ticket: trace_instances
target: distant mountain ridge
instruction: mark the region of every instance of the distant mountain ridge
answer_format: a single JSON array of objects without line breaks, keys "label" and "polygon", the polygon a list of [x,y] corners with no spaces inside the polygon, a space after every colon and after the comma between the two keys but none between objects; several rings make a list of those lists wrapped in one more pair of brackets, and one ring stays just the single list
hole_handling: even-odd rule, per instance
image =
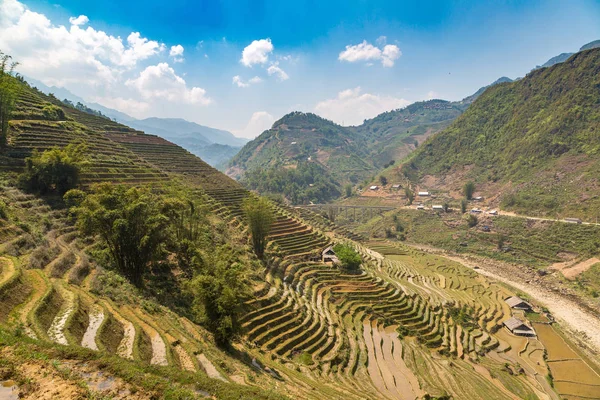
[{"label": "distant mountain ridge", "polygon": [[46,93],[52,93],[60,100],[67,99],[75,103],[79,102],[121,123],[142,131],[160,136],[181,146],[201,158],[212,166],[219,168],[225,165],[242,147],[248,140],[243,138],[239,138],[227,131],[205,126],[179,118],[160,118],[152,117],[140,120],[118,111],[93,102],[88,102],[66,89],[53,86],[48,86],[36,79],[26,78],[33,86]]},{"label": "distant mountain ridge", "polygon": [[[540,66],[536,66],[534,69],[544,68],[552,66],[556,64],[561,63],[565,61],[575,53],[563,53],[551,58],[545,63]],[[596,40],[582,46],[578,51],[579,52],[595,48],[600,47],[600,40]]]}]

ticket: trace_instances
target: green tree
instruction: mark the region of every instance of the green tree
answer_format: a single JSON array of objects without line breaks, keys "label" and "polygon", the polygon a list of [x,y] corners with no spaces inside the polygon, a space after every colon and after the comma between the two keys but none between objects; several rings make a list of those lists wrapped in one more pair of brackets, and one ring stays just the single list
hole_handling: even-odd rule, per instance
[{"label": "green tree", "polygon": [[467,209],[467,201],[464,199],[462,199],[460,204],[461,208],[461,213],[465,213]]},{"label": "green tree", "polygon": [[247,267],[235,258],[234,251],[230,246],[220,246],[215,251],[208,254],[204,266],[188,285],[194,299],[193,309],[199,322],[205,326],[213,335],[217,344],[225,346],[242,333],[242,325],[239,320],[243,314],[243,304],[250,297],[251,293]]},{"label": "green tree", "polygon": [[42,193],[55,192],[62,194],[75,187],[79,184],[80,176],[82,171],[88,165],[87,150],[87,146],[83,143],[79,144],[70,144],[64,148],[53,148],[40,153],[34,150],[32,156],[26,159],[26,168],[20,178],[21,184],[28,189]]},{"label": "green tree", "polygon": [[447,212],[445,213],[449,212],[449,210],[450,208],[448,203],[446,202],[445,202],[442,207],[443,207],[444,212]]},{"label": "green tree", "polygon": [[[120,273],[128,279],[135,285],[139,287],[143,285],[143,276],[150,262],[157,259],[161,254],[161,247],[167,241],[169,220],[162,212],[162,198],[146,188],[131,188],[124,185],[116,185],[109,183],[104,183],[99,185],[95,185],[90,193],[76,206],[72,209],[77,217],[77,224],[80,230],[85,234],[98,236],[107,248],[111,259]],[[68,192],[65,196],[69,199],[77,198],[78,193]]]},{"label": "green tree", "polygon": [[350,246],[346,244],[336,244],[333,249],[337,257],[340,261],[342,268],[350,271],[354,271],[358,270],[362,262],[361,256]]},{"label": "green tree", "polygon": [[351,184],[346,184],[344,188],[345,192],[345,196],[348,198],[352,196],[352,190],[353,188]]},{"label": "green tree", "polygon": [[12,57],[0,51],[0,146],[6,145],[9,123],[12,114],[14,110],[16,98],[17,98],[20,87],[18,80],[13,76],[14,70],[18,64],[18,63],[11,61]]},{"label": "green tree", "polygon": [[408,205],[410,205],[413,203],[414,199],[414,194],[410,188],[408,187],[406,187],[405,190],[405,194],[408,200]]},{"label": "green tree", "polygon": [[470,181],[466,183],[463,188],[463,193],[465,197],[467,200],[471,200],[473,195],[475,191],[475,184],[471,181]]},{"label": "green tree", "polygon": [[262,259],[266,248],[268,235],[269,235],[274,218],[272,207],[267,200],[261,197],[248,197],[243,204],[243,208],[250,230],[252,243],[254,251],[258,258]]},{"label": "green tree", "polygon": [[387,185],[387,181],[388,182],[386,177],[382,175],[380,175],[379,178],[379,180],[382,186],[383,186]]}]

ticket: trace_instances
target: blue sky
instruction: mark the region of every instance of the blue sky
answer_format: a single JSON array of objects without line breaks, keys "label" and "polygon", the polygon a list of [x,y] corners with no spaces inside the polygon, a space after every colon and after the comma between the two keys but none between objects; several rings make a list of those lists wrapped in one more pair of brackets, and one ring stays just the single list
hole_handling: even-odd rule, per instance
[{"label": "blue sky", "polygon": [[518,78],[556,54],[575,51],[583,44],[600,38],[600,2],[580,0],[560,1],[320,1],[148,1],[0,0],[0,48],[22,62],[20,71],[49,85],[62,86],[80,96],[138,117],[180,117],[206,125],[229,130],[247,137],[255,136],[284,114],[293,110],[310,111],[344,124],[356,124],[381,112],[429,98],[460,99],[502,76]]}]

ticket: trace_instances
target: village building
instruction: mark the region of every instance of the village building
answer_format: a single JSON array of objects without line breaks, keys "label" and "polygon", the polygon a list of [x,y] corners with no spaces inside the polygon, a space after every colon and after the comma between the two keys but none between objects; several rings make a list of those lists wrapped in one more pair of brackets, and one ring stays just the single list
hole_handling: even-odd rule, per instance
[{"label": "village building", "polygon": [[444,209],[442,205],[433,205],[432,208],[432,210],[439,210],[437,211],[442,210],[443,212],[443,208]]},{"label": "village building", "polygon": [[328,246],[322,253],[322,262],[326,263],[329,262],[335,263],[339,262],[339,260],[334,250],[333,251],[333,246]]},{"label": "village building", "polygon": [[498,215],[498,211],[496,210],[491,210],[487,213],[490,215]]},{"label": "village building", "polygon": [[424,205],[421,204],[417,206],[416,209],[419,210],[423,210],[425,208]]},{"label": "village building", "polygon": [[430,193],[427,191],[419,191],[418,194],[418,196],[422,196],[425,197],[430,196]]},{"label": "village building", "polygon": [[511,308],[521,310],[527,311],[531,311],[533,307],[529,303],[517,296],[513,296],[506,299],[505,300],[505,301]]},{"label": "village building", "polygon": [[482,201],[484,198],[481,196],[477,196],[472,198],[474,199],[472,200],[477,201]]},{"label": "village building", "polygon": [[402,186],[399,184],[393,184],[392,187],[392,189],[398,189]]},{"label": "village building", "polygon": [[512,317],[507,320],[503,322],[504,326],[512,333],[518,336],[535,337],[536,335],[534,329],[530,327],[525,324],[520,320],[514,317]]},{"label": "village building", "polygon": [[478,214],[482,212],[483,211],[477,208],[473,208],[470,212],[476,214]]},{"label": "village building", "polygon": [[378,186],[374,185],[372,187],[371,185],[369,189],[372,190],[378,190]]}]

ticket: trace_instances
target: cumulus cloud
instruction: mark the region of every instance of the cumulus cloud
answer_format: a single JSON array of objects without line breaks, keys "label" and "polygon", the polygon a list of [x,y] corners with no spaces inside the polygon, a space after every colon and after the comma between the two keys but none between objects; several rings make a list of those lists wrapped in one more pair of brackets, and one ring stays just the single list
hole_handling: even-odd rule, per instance
[{"label": "cumulus cloud", "polygon": [[264,131],[270,129],[272,125],[275,121],[275,119],[272,115],[265,111],[257,111],[259,112],[254,112],[246,126],[243,130],[233,131],[238,136],[249,138],[254,138],[259,135]]},{"label": "cumulus cloud", "polygon": [[353,125],[358,125],[362,123],[364,119],[372,118],[383,112],[404,107],[411,103],[407,100],[390,96],[385,96],[366,93],[362,93],[360,87],[357,87],[339,92],[336,98],[325,100],[318,103],[315,107],[315,112],[324,117],[346,126]]},{"label": "cumulus cloud", "polygon": [[81,26],[82,25],[86,25],[89,21],[88,17],[84,15],[80,15],[79,17],[71,17],[69,18],[69,22],[73,25]]},{"label": "cumulus cloud", "polygon": [[262,80],[260,77],[256,76],[245,82],[242,79],[239,75],[233,76],[232,83],[242,88],[249,87],[250,85],[262,82]]},{"label": "cumulus cloud", "polygon": [[117,82],[122,73],[132,69],[141,61],[148,59],[164,50],[164,44],[143,37],[137,32],[132,32],[125,40],[89,26],[83,27],[88,21],[85,16],[71,18],[69,27],[54,25],[45,15],[31,11],[21,3],[15,0],[1,0],[0,5],[0,48],[21,63],[19,69],[21,73],[37,78],[46,84],[64,87],[80,85],[81,84],[93,87],[112,84]]},{"label": "cumulus cloud", "polygon": [[136,90],[146,99],[150,99],[154,98],[166,100],[173,102],[178,102],[190,104],[207,105],[213,101],[206,95],[206,91],[199,87],[188,88],[185,80],[176,74],[174,70],[166,63],[159,63],[158,65],[150,66],[143,70],[136,79],[126,80],[125,85]]},{"label": "cumulus cloud", "polygon": [[273,52],[274,48],[270,38],[265,39],[253,40],[251,44],[244,48],[242,52],[242,57],[240,61],[245,67],[250,67],[256,64],[265,64],[268,60],[269,54]]},{"label": "cumulus cloud", "polygon": [[174,62],[183,62],[184,60],[183,55],[184,51],[184,47],[182,45],[178,44],[179,45],[175,45],[170,48],[169,56],[174,58]]},{"label": "cumulus cloud", "polygon": [[289,79],[289,75],[282,69],[279,67],[279,63],[275,62],[267,68],[267,71],[270,76],[275,75],[278,79],[280,81],[284,81],[288,79]]},{"label": "cumulus cloud", "polygon": [[[363,61],[367,62],[372,61],[381,61],[384,67],[392,67],[396,61],[402,54],[397,45],[384,45],[383,48],[377,47],[364,40],[362,43],[355,45],[347,45],[344,51],[340,52],[338,58],[341,61],[351,62],[351,63]],[[377,41],[382,44],[385,43],[385,37],[380,37]]]}]

